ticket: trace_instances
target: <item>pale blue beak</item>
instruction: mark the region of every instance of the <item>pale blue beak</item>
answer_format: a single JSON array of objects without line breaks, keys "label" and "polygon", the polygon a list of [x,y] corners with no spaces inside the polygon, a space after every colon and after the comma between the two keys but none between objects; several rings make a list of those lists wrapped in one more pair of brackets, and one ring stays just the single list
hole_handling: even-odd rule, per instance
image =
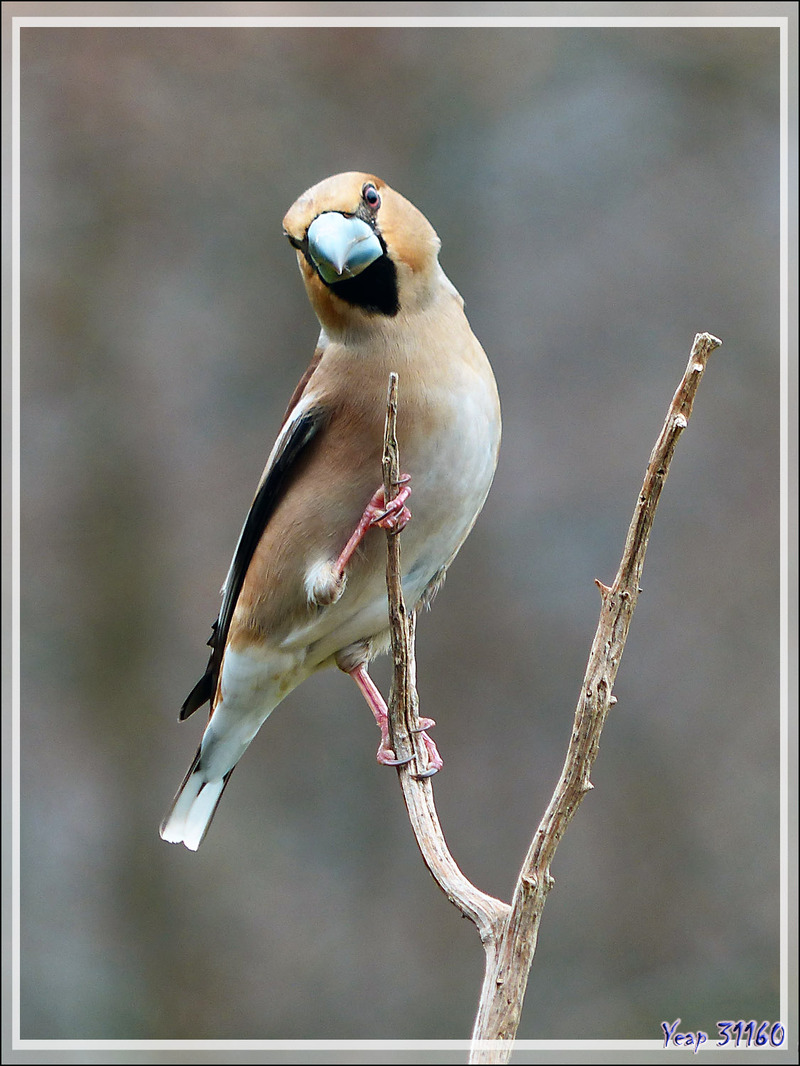
[{"label": "pale blue beak", "polygon": [[317,217],[308,228],[307,234],[309,254],[324,281],[328,283],[333,283],[358,275],[383,254],[383,249],[376,235],[369,225],[357,217],[348,217],[336,212],[328,212]]}]

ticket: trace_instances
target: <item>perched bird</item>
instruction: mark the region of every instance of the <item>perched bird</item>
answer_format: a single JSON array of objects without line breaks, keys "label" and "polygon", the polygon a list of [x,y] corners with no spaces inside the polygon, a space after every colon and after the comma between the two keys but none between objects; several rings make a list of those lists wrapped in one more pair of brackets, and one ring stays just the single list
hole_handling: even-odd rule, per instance
[{"label": "perched bird", "polygon": [[[473,525],[487,496],[496,466],[501,428],[498,394],[490,365],[464,314],[462,299],[438,263],[439,237],[420,211],[376,176],[345,172],[316,184],[297,200],[282,221],[322,330],[312,362],[294,392],[241,533],[223,589],[222,605],[208,645],[212,648],[207,670],[182,706],[181,720],[210,702],[210,718],[197,754],[160,829],[164,840],[199,848],[231,773],[267,717],[291,690],[320,668],[334,664],[354,678],[382,729],[378,762],[397,765],[389,740],[386,704],[367,671],[369,660],[389,646],[384,537],[375,528],[403,528],[403,591],[411,609],[429,602]],[[398,372],[400,388],[397,431],[403,473],[396,498],[386,502],[380,480],[387,383],[391,371]],[[443,762],[426,733],[429,770],[435,772]],[[405,502],[413,491],[413,520]]]}]

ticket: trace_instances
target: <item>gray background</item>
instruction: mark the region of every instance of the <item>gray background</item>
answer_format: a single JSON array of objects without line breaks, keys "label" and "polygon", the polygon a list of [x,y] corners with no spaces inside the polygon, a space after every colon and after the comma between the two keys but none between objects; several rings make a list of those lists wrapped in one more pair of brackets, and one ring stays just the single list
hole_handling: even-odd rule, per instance
[{"label": "gray background", "polygon": [[519,1037],[659,1039],[662,1019],[713,1032],[717,1018],[778,1018],[779,55],[777,29],[450,29],[23,29],[22,34],[22,1035],[27,1038],[467,1038],[484,961],[476,934],[438,892],[417,856],[393,773],[374,763],[377,731],[354,685],[333,671],[308,681],[277,710],[237,770],[206,842],[196,855],[161,842],[156,827],[198,743],[202,721],[176,726],[177,708],[205,665],[205,642],[234,544],[290,392],[309,360],[318,329],[280,223],[287,206],[309,185],[344,168],[375,171],[423,210],[443,238],[442,260],[493,363],[503,403],[505,433],[498,474],[484,512],[418,636],[419,687],[447,765],[434,784],[440,815],[455,858],[479,887],[505,898],[560,770],[600,601],[592,580],[613,578],[646,461],[697,330],[721,336],[664,494],[591,793],[559,848]]}]

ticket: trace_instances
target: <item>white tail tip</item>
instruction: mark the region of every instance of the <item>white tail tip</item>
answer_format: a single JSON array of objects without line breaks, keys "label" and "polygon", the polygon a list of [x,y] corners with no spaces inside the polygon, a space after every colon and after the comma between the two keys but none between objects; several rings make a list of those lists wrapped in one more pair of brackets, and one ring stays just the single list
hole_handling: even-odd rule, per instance
[{"label": "white tail tip", "polygon": [[200,768],[190,772],[176,796],[172,806],[160,827],[160,835],[166,841],[173,843],[183,843],[189,850],[197,851],[205,836],[227,782],[229,775],[213,781],[208,781]]}]

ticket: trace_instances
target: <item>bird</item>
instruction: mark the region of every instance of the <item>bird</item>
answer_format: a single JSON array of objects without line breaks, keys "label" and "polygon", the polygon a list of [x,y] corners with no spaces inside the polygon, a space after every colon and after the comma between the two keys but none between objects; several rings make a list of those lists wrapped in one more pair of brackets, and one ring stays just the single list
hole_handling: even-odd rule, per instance
[{"label": "bird", "polygon": [[[312,361],[293,393],[245,521],[222,590],[221,608],[212,629],[208,667],[181,707],[180,721],[209,703],[209,718],[198,750],[159,829],[162,839],[198,850],[236,765],[274,708],[312,673],[334,664],[354,679],[382,731],[377,761],[398,766],[389,736],[386,703],[368,672],[369,662],[389,647],[385,538],[377,529],[402,530],[403,592],[412,611],[429,605],[483,506],[495,474],[501,433],[500,399],[491,366],[464,313],[464,301],[439,264],[440,239],[423,213],[376,175],[349,171],[325,179],[301,194],[282,220],[321,330]],[[394,498],[387,500],[380,482],[387,384],[392,370],[400,376],[397,430],[403,472]],[[435,723],[421,718],[429,774],[441,768],[443,761],[427,731]]]}]

